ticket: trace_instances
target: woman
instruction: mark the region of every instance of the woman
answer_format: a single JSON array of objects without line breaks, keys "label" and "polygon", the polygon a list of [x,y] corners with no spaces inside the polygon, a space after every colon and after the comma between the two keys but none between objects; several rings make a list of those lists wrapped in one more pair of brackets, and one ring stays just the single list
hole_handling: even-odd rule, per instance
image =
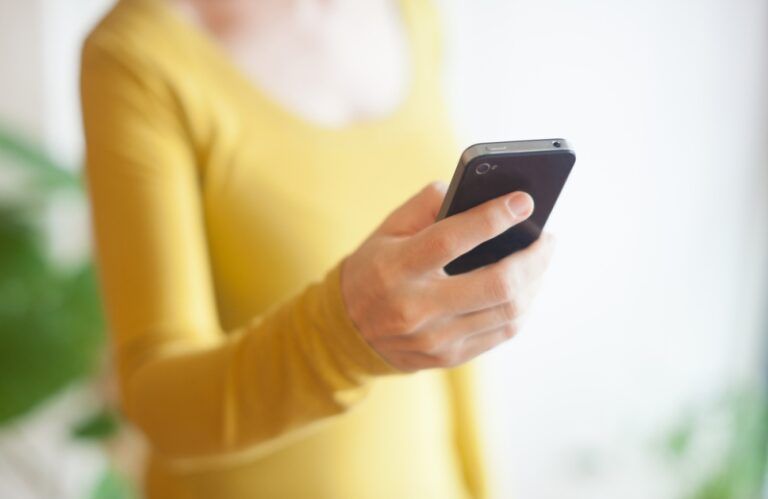
[{"label": "woman", "polygon": [[87,170],[98,259],[117,361],[123,409],[152,444],[145,486],[151,498],[479,498],[485,494],[466,367],[456,367],[511,337],[545,267],[551,245],[547,236],[526,250],[480,270],[451,278],[441,269],[448,261],[526,218],[533,211],[530,196],[518,192],[434,224],[446,185],[432,180],[450,175],[457,153],[439,88],[440,48],[435,12],[427,0],[122,0],[94,30],[83,47],[82,96],[87,145]]}]

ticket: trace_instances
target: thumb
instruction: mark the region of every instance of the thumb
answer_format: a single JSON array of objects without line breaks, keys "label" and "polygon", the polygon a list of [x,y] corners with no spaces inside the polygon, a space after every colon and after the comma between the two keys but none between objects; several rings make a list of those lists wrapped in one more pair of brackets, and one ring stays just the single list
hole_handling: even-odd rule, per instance
[{"label": "thumb", "polygon": [[392,235],[412,235],[434,223],[446,193],[448,186],[444,181],[432,181],[392,212],[382,223],[376,232]]}]

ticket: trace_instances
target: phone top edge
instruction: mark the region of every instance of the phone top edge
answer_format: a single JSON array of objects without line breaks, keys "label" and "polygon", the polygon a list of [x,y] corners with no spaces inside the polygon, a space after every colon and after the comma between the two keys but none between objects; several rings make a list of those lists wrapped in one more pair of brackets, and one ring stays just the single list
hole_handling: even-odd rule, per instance
[{"label": "phone top edge", "polygon": [[[552,152],[556,151],[569,152],[576,155],[566,139],[560,138],[544,139],[477,143],[472,145],[465,149],[461,156],[461,163],[466,164],[478,157],[485,155],[544,152]],[[559,142],[559,146],[552,145]]]}]

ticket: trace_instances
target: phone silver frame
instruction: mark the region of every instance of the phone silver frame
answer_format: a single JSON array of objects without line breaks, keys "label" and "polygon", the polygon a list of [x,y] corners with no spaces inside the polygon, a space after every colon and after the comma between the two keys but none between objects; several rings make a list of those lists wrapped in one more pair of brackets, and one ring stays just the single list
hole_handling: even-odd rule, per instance
[{"label": "phone silver frame", "polygon": [[484,156],[519,154],[562,151],[569,152],[575,156],[574,152],[567,141],[562,138],[547,139],[478,143],[466,148],[462,154],[451,181],[447,192],[440,210],[435,221],[443,219],[450,208],[454,196],[463,177],[466,166],[479,157]]}]

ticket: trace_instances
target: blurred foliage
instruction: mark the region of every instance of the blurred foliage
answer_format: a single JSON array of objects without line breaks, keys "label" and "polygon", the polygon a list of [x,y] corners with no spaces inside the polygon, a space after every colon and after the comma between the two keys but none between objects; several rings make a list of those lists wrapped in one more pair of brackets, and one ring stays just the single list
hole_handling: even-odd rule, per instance
[{"label": "blurred foliage", "polygon": [[92,415],[73,428],[72,433],[76,438],[87,439],[94,439],[101,440],[109,437],[115,434],[119,427],[119,418],[115,412],[107,409],[101,411]]},{"label": "blurred foliage", "polygon": [[703,433],[712,429],[707,420],[719,420],[726,430],[723,452],[715,467],[697,480],[683,499],[755,499],[761,497],[766,467],[768,463],[768,401],[763,390],[758,388],[741,388],[732,390],[719,400],[706,407],[699,407],[680,419],[667,434],[664,440],[664,450],[673,468],[679,470],[694,458],[697,451],[696,441]]},{"label": "blurred foliage", "polygon": [[72,189],[80,189],[80,183],[79,178],[63,165],[49,157],[42,149],[32,142],[27,140],[0,124],[0,156],[8,159],[11,166],[22,169],[29,174],[29,180],[34,183],[38,190],[30,194],[43,194],[53,189],[67,188]]},{"label": "blurred foliage", "polygon": [[114,470],[108,469],[102,476],[96,485],[91,495],[91,499],[134,499],[138,497],[129,483],[118,473]]},{"label": "blurred foliage", "polygon": [[[0,426],[16,420],[74,381],[97,373],[104,341],[105,325],[92,264],[89,260],[65,267],[54,262],[47,247],[41,219],[52,198],[61,191],[81,192],[81,183],[77,176],[47,155],[42,149],[0,126],[0,173],[6,173],[17,192],[0,198]],[[101,440],[113,435],[119,427],[119,417],[108,409],[103,409],[85,419],[72,430],[73,437],[80,439]],[[115,470],[108,468],[89,495],[94,499],[132,499],[137,497],[132,488]]]},{"label": "blurred foliage", "polygon": [[98,363],[104,337],[104,324],[92,265],[88,261],[65,269],[53,262],[46,247],[44,235],[40,227],[41,213],[56,190],[78,188],[79,182],[76,176],[50,158],[39,148],[0,127],[0,157],[4,169],[21,173],[23,196],[4,196],[0,203],[0,425],[20,416],[73,381],[93,372]]},{"label": "blurred foliage", "polygon": [[102,440],[115,434],[120,426],[120,419],[114,411],[108,409],[104,409],[94,414],[93,414],[81,422],[72,429],[72,435],[76,438]]}]

